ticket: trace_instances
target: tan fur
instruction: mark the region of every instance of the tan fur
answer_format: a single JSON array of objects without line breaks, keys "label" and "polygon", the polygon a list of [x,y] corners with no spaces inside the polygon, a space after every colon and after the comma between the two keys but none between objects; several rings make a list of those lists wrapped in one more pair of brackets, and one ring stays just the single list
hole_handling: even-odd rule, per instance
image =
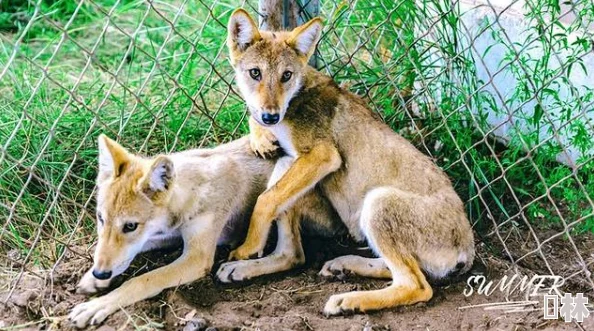
[{"label": "tan fur", "polygon": [[[107,287],[113,278],[126,270],[134,257],[140,252],[169,245],[173,240],[182,238],[184,245],[183,254],[171,264],[130,279],[108,294],[77,305],[69,316],[77,328],[99,323],[116,310],[157,294],[164,289],[188,283],[205,276],[212,267],[217,243],[233,243],[233,233],[243,231],[258,195],[263,192],[274,170],[274,163],[257,157],[251,151],[247,137],[213,149],[195,150],[152,158],[145,158],[129,153],[118,144],[102,135],[99,139],[99,172],[97,183],[98,244],[95,251],[94,266],[82,277],[77,292],[91,294]],[[300,219],[321,218],[314,222],[330,232],[335,230],[332,220],[338,218],[331,205],[315,191],[301,198],[299,206],[279,215],[279,231],[286,239],[280,240],[275,253],[267,258],[268,264],[263,267],[285,270],[302,263],[304,259],[299,233]],[[260,264],[255,263],[225,269],[228,281],[248,279],[255,272],[265,272]],[[112,271],[110,279],[96,279],[92,271]],[[137,224],[134,231],[124,232],[127,223]]]},{"label": "tan fur", "polygon": [[[329,200],[354,238],[367,241],[382,261],[341,257],[326,264],[321,273],[327,275],[348,271],[374,277],[385,277],[387,267],[393,284],[382,290],[354,292],[332,296],[324,308],[324,314],[333,315],[351,311],[368,311],[430,300],[433,292],[421,269],[432,277],[442,278],[452,273],[463,273],[471,267],[474,255],[473,234],[461,201],[446,175],[429,159],[377,118],[360,98],[340,88],[331,78],[316,71],[306,64],[320,35],[320,19],[315,19],[289,32],[256,31],[255,24],[244,10],[237,10],[230,18],[228,44],[239,87],[254,120],[260,124],[259,128],[252,127],[251,140],[272,139],[262,131],[271,131],[287,155],[292,158],[291,164],[280,179],[257,199],[246,240],[231,256],[237,259],[245,259],[263,249],[272,220],[295,204],[297,199],[317,186]],[[278,112],[281,120],[278,124],[268,126],[260,120],[262,113]],[[287,69],[293,73],[291,81],[283,83],[278,80]],[[259,80],[251,79],[249,72],[256,67],[262,75]],[[276,99],[273,107],[268,101],[271,95]],[[265,143],[258,142],[251,145],[257,148]]]}]

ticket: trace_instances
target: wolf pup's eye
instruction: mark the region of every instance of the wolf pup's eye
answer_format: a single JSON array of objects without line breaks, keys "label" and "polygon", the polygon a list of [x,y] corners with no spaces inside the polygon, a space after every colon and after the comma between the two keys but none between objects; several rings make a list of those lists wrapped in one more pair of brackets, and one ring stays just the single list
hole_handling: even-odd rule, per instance
[{"label": "wolf pup's eye", "polygon": [[285,71],[282,76],[281,78],[281,82],[285,83],[286,82],[290,80],[292,76],[292,72],[290,71]]},{"label": "wolf pup's eye", "polygon": [[99,221],[100,224],[103,225],[104,225],[104,220],[101,214],[99,213],[97,213],[97,217]]},{"label": "wolf pup's eye", "polygon": [[260,69],[256,68],[253,68],[249,70],[249,73],[252,79],[259,81],[260,81],[261,77],[261,74]]},{"label": "wolf pup's eye", "polygon": [[128,222],[130,223],[125,223],[123,228],[123,232],[126,233],[132,232],[136,230],[138,226],[138,223],[134,223]]}]

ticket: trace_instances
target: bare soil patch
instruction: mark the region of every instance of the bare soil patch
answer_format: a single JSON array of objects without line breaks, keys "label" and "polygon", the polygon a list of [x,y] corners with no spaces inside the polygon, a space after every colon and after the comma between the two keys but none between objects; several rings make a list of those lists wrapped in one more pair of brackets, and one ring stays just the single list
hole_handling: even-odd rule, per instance
[{"label": "bare soil patch", "polygon": [[[322,279],[317,273],[325,260],[354,251],[364,256],[370,252],[347,244],[342,240],[306,240],[308,263],[302,268],[279,274],[260,278],[248,283],[226,286],[216,283],[209,277],[179,288],[167,290],[156,297],[138,303],[112,315],[101,326],[89,328],[103,331],[114,330],[154,329],[177,330],[363,330],[581,330],[594,329],[594,318],[590,317],[581,325],[555,320],[544,320],[542,310],[526,312],[507,313],[497,310],[485,310],[481,307],[464,308],[483,304],[506,301],[504,295],[497,291],[487,298],[481,295],[463,296],[466,285],[465,278],[453,284],[435,286],[433,299],[427,303],[373,313],[331,318],[324,317],[320,312],[331,294],[355,290],[379,289],[387,285],[388,281],[367,279],[352,276],[333,280]],[[0,328],[12,328],[38,330],[73,330],[66,318],[71,307],[89,298],[74,293],[76,283],[92,262],[88,259],[72,253],[55,271],[51,278],[44,279],[26,274],[6,304],[0,306]],[[116,287],[127,278],[172,261],[181,252],[174,250],[169,252],[158,251],[140,256],[127,273],[114,282]],[[497,280],[510,268],[506,262],[480,253],[472,272],[483,274],[489,279]],[[227,251],[222,248],[216,257],[219,262],[223,261]]]}]

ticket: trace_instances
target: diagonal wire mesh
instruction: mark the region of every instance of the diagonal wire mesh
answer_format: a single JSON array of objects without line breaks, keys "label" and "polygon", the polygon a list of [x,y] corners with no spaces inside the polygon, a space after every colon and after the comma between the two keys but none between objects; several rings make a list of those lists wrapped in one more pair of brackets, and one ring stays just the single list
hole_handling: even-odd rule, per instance
[{"label": "diagonal wire mesh", "polygon": [[[327,23],[315,57],[318,69],[332,76],[345,87],[362,96],[383,119],[446,170],[463,199],[480,242],[486,251],[537,273],[559,275],[577,289],[593,295],[594,245],[594,91],[588,83],[594,66],[594,3],[584,0],[560,4],[544,0],[374,1],[351,0],[347,1],[320,1],[319,12]],[[245,105],[234,89],[232,70],[228,63],[224,40],[228,15],[238,5],[258,14],[256,1],[172,1],[108,0],[50,1],[0,3],[0,30],[0,245],[3,267],[14,271],[4,290],[13,291],[24,273],[55,269],[69,252],[86,255],[93,241],[96,138],[102,131],[137,153],[151,154],[219,144],[247,133]],[[298,1],[300,22],[312,17],[310,1]]]}]

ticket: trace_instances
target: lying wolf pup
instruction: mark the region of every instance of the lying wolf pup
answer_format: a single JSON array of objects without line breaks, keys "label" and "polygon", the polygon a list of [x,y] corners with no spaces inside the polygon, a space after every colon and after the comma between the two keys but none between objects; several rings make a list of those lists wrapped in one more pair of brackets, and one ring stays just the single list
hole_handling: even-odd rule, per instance
[{"label": "lying wolf pup", "polygon": [[[77,305],[68,317],[79,328],[102,322],[106,317],[121,308],[158,294],[164,289],[191,282],[207,275],[213,265],[216,246],[230,239],[230,231],[241,227],[240,222],[247,221],[259,194],[265,190],[267,183],[283,175],[273,173],[274,162],[256,157],[251,150],[247,137],[212,149],[201,149],[152,158],[145,158],[131,154],[114,141],[103,135],[99,137],[99,164],[97,204],[98,243],[95,251],[93,267],[84,275],[78,286],[78,292],[90,294],[107,287],[112,279],[125,271],[138,253],[163,246],[172,239],[182,237],[184,244],[182,255],[172,263],[131,279],[108,294]],[[275,251],[264,260],[237,268],[236,273],[240,279],[291,268],[304,261],[303,251],[294,249],[302,246],[298,229],[286,229],[287,225],[299,227],[299,218],[314,220],[317,228],[333,231],[332,221],[338,218],[330,204],[315,193],[304,196],[293,209],[278,218],[278,230],[283,233],[296,233],[296,236],[279,238]]]}]

